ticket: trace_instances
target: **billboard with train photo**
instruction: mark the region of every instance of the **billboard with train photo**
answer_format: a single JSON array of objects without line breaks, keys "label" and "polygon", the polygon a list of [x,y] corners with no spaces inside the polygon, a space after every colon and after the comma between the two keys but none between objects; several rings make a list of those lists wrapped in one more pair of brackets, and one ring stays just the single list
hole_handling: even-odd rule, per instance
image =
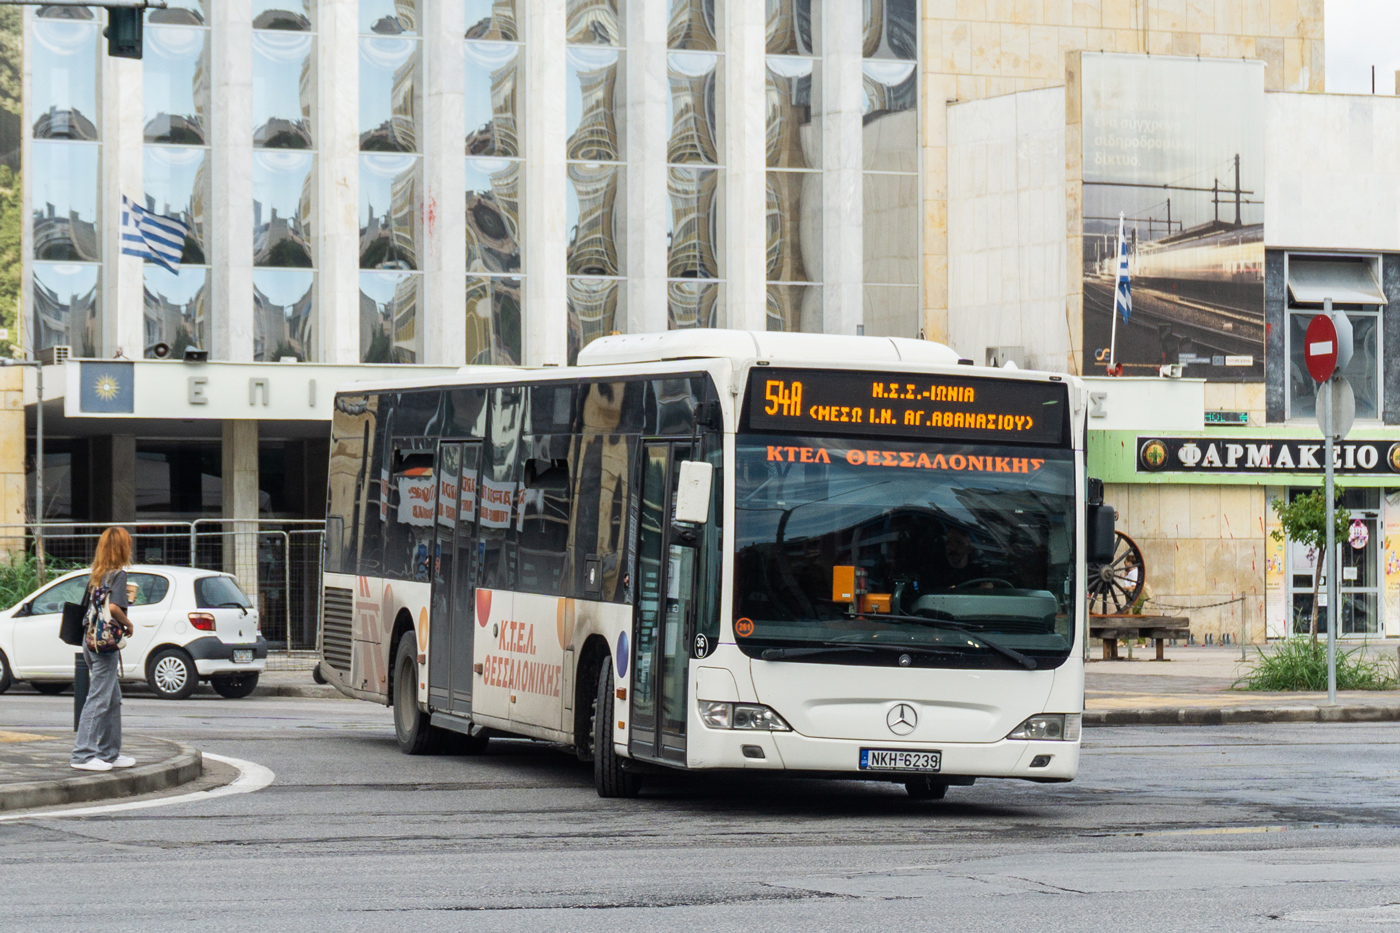
[{"label": "billboard with train photo", "polygon": [[[1263,133],[1264,64],[1257,61],[1086,53],[1082,54],[1083,238],[1083,349],[1085,374],[1103,373],[1112,341],[1124,375],[1156,375],[1163,364],[1180,364],[1184,375],[1216,381],[1262,381],[1264,344]],[[1128,250],[1132,298],[1130,315],[1112,328],[1120,217]]]}]

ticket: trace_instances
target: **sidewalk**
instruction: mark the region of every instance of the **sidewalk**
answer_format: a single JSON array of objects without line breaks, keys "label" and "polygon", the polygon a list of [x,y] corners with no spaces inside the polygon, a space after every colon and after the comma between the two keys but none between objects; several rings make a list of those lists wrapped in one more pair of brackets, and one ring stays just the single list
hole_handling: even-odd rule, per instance
[{"label": "sidewalk", "polygon": [[138,765],[129,769],[100,772],[76,772],[69,765],[73,741],[72,732],[0,731],[0,812],[48,807],[130,796],[158,791],[194,780],[203,773],[201,752],[183,744],[145,736],[129,735],[124,737],[122,752],[135,758]]},{"label": "sidewalk", "polygon": [[1139,649],[1139,660],[1089,661],[1086,665],[1086,725],[1165,724],[1221,724],[1251,722],[1291,722],[1400,721],[1400,691],[1378,692],[1339,691],[1335,708],[1327,705],[1326,691],[1281,693],[1234,690],[1230,687],[1244,671],[1238,647],[1167,647],[1165,662],[1150,661],[1151,649]]}]

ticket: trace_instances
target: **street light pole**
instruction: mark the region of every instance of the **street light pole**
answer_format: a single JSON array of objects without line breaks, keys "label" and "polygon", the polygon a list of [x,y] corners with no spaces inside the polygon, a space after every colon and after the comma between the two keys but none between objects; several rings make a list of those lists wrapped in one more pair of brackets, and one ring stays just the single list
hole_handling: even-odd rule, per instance
[{"label": "street light pole", "polygon": [[35,464],[36,488],[34,514],[35,518],[34,530],[35,534],[36,569],[39,586],[46,582],[46,562],[43,537],[44,485],[43,463],[44,459],[44,412],[43,363],[38,360],[0,358],[0,366],[34,367],[36,371],[36,394],[37,398],[36,413],[36,453]]}]

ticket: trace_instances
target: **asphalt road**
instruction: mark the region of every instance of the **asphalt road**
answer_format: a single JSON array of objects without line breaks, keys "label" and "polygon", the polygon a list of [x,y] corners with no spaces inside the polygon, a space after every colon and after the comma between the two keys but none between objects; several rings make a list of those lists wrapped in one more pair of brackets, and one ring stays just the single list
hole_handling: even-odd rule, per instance
[{"label": "asphalt road", "polygon": [[[683,776],[652,784],[638,801],[597,799],[587,767],[550,748],[497,740],[484,758],[409,758],[397,752],[387,710],[352,701],[263,698],[229,701],[204,696],[181,703],[127,699],[126,729],[179,739],[210,752],[255,761],[277,772],[273,785],[252,794],[104,816],[0,823],[0,930],[411,931],[850,930],[1371,930],[1400,927],[1400,736],[1394,724],[1090,729],[1079,781],[1052,786],[990,781],[951,790],[945,802],[914,802],[893,785]],[[49,698],[13,691],[0,702],[6,727],[58,728],[71,719],[71,697]]]}]

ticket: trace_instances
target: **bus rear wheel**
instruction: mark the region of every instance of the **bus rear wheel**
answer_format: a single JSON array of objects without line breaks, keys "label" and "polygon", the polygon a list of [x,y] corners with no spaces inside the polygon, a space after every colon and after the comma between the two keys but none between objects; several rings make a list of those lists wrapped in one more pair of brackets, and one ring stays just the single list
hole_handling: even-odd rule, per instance
[{"label": "bus rear wheel", "polygon": [[402,638],[399,644],[395,666],[393,703],[395,731],[399,746],[406,755],[434,754],[441,744],[441,735],[430,724],[430,715],[417,707],[417,689],[419,681],[416,636],[408,632]]},{"label": "bus rear wheel", "polygon": [[936,782],[928,778],[914,778],[905,782],[905,788],[910,798],[917,800],[942,800],[946,795],[949,785]]},{"label": "bus rear wheel", "polygon": [[631,798],[637,795],[641,787],[641,775],[624,769],[622,760],[616,753],[613,737],[614,701],[615,693],[611,662],[602,665],[599,675],[593,722],[593,757],[595,785],[599,796],[603,798]]}]

